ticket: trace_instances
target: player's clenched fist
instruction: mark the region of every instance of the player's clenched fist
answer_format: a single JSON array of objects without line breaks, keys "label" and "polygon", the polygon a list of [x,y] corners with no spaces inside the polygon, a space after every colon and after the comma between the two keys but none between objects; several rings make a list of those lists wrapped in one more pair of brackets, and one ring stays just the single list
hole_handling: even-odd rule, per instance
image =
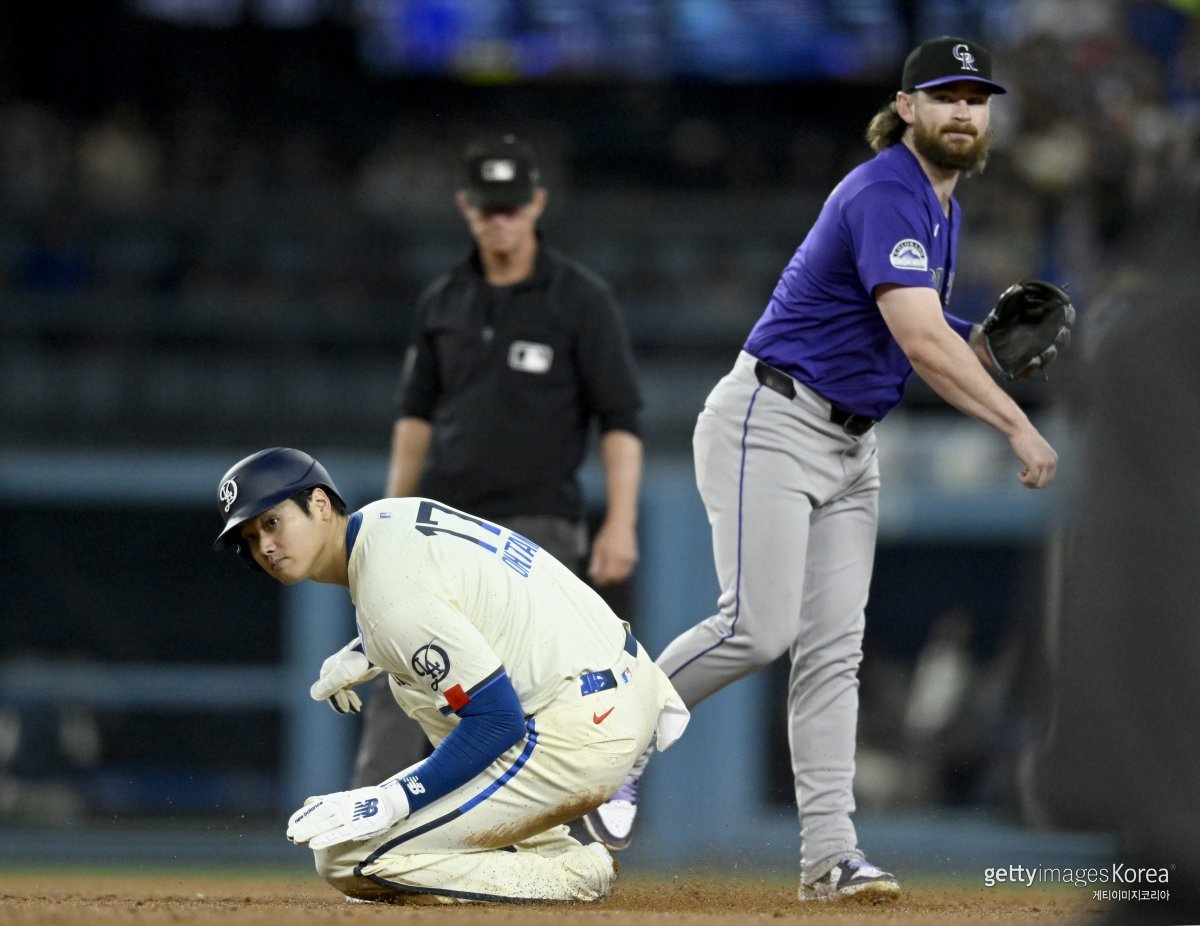
[{"label": "player's clenched fist", "polygon": [[294,843],[316,850],[343,842],[364,840],[381,833],[409,814],[409,806],[402,787],[370,786],[353,790],[311,797],[290,818],[287,833],[288,839]]}]

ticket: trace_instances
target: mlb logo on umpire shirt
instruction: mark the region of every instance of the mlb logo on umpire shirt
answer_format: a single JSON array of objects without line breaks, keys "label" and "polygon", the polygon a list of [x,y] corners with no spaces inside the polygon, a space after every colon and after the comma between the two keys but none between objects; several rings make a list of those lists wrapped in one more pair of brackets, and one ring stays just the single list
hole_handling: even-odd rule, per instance
[{"label": "mlb logo on umpire shirt", "polygon": [[508,363],[511,368],[523,372],[537,374],[545,374],[550,370],[553,358],[553,348],[548,345],[524,341],[514,341],[510,347],[508,355]]}]

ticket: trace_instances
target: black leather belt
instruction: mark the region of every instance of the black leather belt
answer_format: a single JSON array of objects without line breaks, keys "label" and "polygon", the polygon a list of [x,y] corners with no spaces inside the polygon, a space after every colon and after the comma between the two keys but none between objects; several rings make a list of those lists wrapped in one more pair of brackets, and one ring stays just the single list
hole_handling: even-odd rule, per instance
[{"label": "black leather belt", "polygon": [[[783,396],[792,401],[796,396],[795,384],[792,377],[760,360],[756,360],[755,375],[760,384]],[[852,436],[861,436],[871,429],[877,421],[866,416],[851,413],[831,404],[830,420],[842,428],[844,432]]]},{"label": "black leather belt", "polygon": [[[580,676],[581,688],[581,695],[586,696],[601,691],[617,687],[617,679],[611,668],[599,671],[585,673]],[[638,652],[638,646],[637,642],[631,633],[627,630],[623,650],[635,659]]]}]

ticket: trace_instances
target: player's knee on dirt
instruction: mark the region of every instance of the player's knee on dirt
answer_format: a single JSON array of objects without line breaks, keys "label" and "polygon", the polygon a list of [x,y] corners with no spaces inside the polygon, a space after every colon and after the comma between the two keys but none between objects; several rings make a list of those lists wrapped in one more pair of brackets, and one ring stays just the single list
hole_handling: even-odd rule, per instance
[{"label": "player's knee on dirt", "polygon": [[381,886],[366,878],[353,875],[338,875],[331,873],[322,872],[322,875],[331,886],[349,897],[360,900],[380,901],[395,893],[393,888]]},{"label": "player's knee on dirt", "polygon": [[361,848],[361,844],[342,843],[314,852],[314,864],[319,875],[334,888],[349,896],[361,899],[376,899],[384,888],[367,878],[356,874],[356,867],[362,860]]}]

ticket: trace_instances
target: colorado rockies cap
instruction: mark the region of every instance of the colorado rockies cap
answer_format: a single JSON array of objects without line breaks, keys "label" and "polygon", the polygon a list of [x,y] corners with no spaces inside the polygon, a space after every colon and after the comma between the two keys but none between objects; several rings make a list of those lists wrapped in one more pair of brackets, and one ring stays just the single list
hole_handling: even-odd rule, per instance
[{"label": "colorado rockies cap", "polygon": [[992,64],[990,52],[979,44],[966,39],[951,37],[939,37],[925,41],[908,55],[903,68],[901,89],[906,92],[962,81],[969,81],[984,85],[992,93],[1006,93],[1006,88],[991,80]]},{"label": "colorado rockies cap", "polygon": [[468,145],[464,157],[467,174],[467,196],[472,205],[480,209],[502,209],[519,207],[532,201],[538,182],[539,174],[533,149],[511,133],[497,137],[478,140]]}]

